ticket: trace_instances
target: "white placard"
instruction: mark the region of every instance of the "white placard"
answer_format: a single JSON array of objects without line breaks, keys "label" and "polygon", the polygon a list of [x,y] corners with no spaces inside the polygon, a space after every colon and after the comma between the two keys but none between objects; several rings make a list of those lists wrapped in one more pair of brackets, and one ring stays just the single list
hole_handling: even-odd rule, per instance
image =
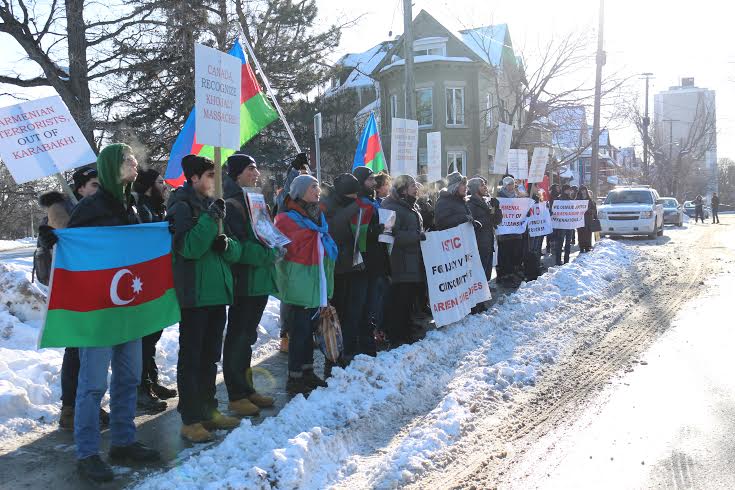
[{"label": "white placard", "polygon": [[418,127],[418,121],[398,118],[392,118],[391,143],[390,175],[394,177],[405,174],[415,177],[417,176]]},{"label": "white placard", "polygon": [[494,165],[493,166],[492,173],[501,175],[506,173],[508,162],[508,157],[512,141],[512,126],[504,123],[499,123],[498,128],[498,132],[495,151]]},{"label": "white placard", "polygon": [[503,217],[501,224],[497,227],[496,235],[522,234],[525,231],[527,220],[528,211],[534,202],[529,198],[498,198]]},{"label": "white placard", "polygon": [[585,200],[554,200],[552,210],[552,225],[554,229],[562,229],[567,230],[581,228],[585,226],[585,214],[588,207],[589,201]]},{"label": "white placard", "polygon": [[432,132],[427,134],[427,182],[429,183],[438,181],[442,179],[442,162],[441,139],[441,132]]},{"label": "white placard", "polygon": [[426,239],[420,243],[424,262],[432,316],[437,326],[441,327],[460,320],[465,317],[476,304],[490,299],[490,293],[478,250],[473,226],[468,223],[464,223],[456,227],[446,230],[426,233]]},{"label": "white placard", "polygon": [[528,174],[528,183],[539,183],[543,182],[549,155],[549,147],[536,147],[533,152],[531,161],[531,165]]},{"label": "white placard", "polygon": [[240,146],[241,61],[237,58],[209,47],[195,43],[195,83],[196,143],[238,150]]},{"label": "white placard", "polygon": [[529,236],[534,237],[550,235],[553,231],[552,223],[550,213],[546,203],[536,203],[530,207],[530,216],[528,219],[528,226]]},{"label": "white placard", "polygon": [[524,149],[510,149],[508,156],[508,173],[516,179],[522,180],[526,180],[528,176],[528,151]]},{"label": "white placard", "polygon": [[0,108],[0,156],[18,185],[65,171],[97,161],[96,156],[59,95],[48,97]]}]

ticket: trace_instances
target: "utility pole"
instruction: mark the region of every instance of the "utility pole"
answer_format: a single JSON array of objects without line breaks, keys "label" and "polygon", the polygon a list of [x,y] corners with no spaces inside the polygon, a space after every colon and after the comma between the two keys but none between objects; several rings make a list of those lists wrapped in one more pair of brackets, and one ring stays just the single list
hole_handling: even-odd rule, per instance
[{"label": "utility pole", "polygon": [[415,101],[415,89],[413,61],[414,56],[413,45],[412,18],[412,0],[403,0],[404,14],[404,32],[403,36],[405,67],[405,84],[406,94],[405,99],[406,109],[405,113],[407,119],[416,120]]},{"label": "utility pole", "polygon": [[650,175],[649,168],[649,157],[648,153],[649,143],[649,128],[650,124],[649,111],[649,81],[652,77],[653,74],[648,72],[641,74],[646,83],[645,92],[645,110],[642,122],[643,130],[643,138],[644,152],[643,156],[644,160],[644,167],[646,179],[645,183],[650,184],[649,179]]},{"label": "utility pole", "polygon": [[593,196],[597,198],[599,194],[599,146],[600,124],[601,96],[602,68],[606,60],[606,56],[603,47],[604,21],[604,0],[600,0],[599,5],[598,47],[596,59],[596,74],[593,123],[592,146],[591,165],[592,181],[591,183]]}]

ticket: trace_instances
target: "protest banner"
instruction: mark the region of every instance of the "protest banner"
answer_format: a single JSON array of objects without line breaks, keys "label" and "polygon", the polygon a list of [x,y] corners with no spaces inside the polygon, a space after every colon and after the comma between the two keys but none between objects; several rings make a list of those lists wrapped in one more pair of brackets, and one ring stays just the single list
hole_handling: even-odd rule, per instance
[{"label": "protest banner", "polygon": [[508,173],[514,177],[515,179],[526,180],[528,176],[528,151],[524,149],[510,149],[508,157]]},{"label": "protest banner", "polygon": [[67,107],[59,96],[48,97],[0,108],[0,156],[18,185],[59,173],[65,170],[70,170],[96,161],[96,155],[72,117]]},{"label": "protest banner", "polygon": [[292,241],[278,230],[275,226],[272,220],[265,201],[264,195],[260,193],[248,191],[244,187],[243,191],[245,195],[248,207],[248,211],[250,216],[250,221],[253,231],[260,241],[266,246],[270,248],[283,247]]},{"label": "protest banner", "polygon": [[543,182],[549,155],[549,147],[536,147],[533,152],[531,161],[531,165],[528,174],[528,183],[539,183]]},{"label": "protest banner", "polygon": [[553,231],[552,223],[549,209],[545,203],[534,203],[530,209],[530,215],[528,219],[528,229],[530,237],[534,237],[550,235]]},{"label": "protest banner", "polygon": [[394,177],[404,174],[416,177],[417,173],[418,131],[418,121],[398,118],[392,118],[391,143],[390,174]]},{"label": "protest banner", "polygon": [[427,180],[429,183],[438,181],[442,179],[442,164],[441,141],[441,132],[432,132],[427,134]]},{"label": "protest banner", "polygon": [[495,155],[492,172],[490,173],[499,174],[505,174],[508,166],[508,157],[512,140],[512,126],[504,123],[499,123],[495,151]]},{"label": "protest banner", "polygon": [[421,242],[430,302],[433,318],[437,326],[441,327],[460,320],[465,317],[476,304],[490,299],[490,293],[478,250],[473,226],[468,223],[446,230],[426,233],[426,240]]},{"label": "protest banner", "polygon": [[503,217],[502,223],[498,226],[496,233],[498,235],[521,234],[525,231],[527,214],[533,202],[531,198],[498,198]]},{"label": "protest banner", "polygon": [[552,215],[552,227],[555,229],[562,229],[566,230],[584,227],[585,221],[584,216],[590,201],[584,200],[556,200],[553,202]]}]

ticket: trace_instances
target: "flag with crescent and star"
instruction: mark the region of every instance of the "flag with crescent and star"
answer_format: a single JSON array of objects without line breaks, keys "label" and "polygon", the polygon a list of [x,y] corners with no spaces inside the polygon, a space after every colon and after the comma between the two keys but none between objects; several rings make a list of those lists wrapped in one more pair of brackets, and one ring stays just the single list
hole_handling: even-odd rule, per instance
[{"label": "flag with crescent and star", "polygon": [[112,346],[143,337],[180,321],[180,311],[174,288],[172,268],[171,239],[167,222],[126,226],[73,228],[57,230],[58,242],[55,247],[46,316],[38,347],[95,347]]}]

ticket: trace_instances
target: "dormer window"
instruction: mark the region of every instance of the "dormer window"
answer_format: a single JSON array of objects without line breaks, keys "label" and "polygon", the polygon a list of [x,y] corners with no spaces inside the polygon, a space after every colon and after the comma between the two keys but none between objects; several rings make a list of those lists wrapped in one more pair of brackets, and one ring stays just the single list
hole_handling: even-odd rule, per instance
[{"label": "dormer window", "polygon": [[428,38],[422,38],[414,41],[414,55],[417,56],[425,55],[442,56],[446,56],[446,45],[449,38],[437,37],[430,37]]}]

